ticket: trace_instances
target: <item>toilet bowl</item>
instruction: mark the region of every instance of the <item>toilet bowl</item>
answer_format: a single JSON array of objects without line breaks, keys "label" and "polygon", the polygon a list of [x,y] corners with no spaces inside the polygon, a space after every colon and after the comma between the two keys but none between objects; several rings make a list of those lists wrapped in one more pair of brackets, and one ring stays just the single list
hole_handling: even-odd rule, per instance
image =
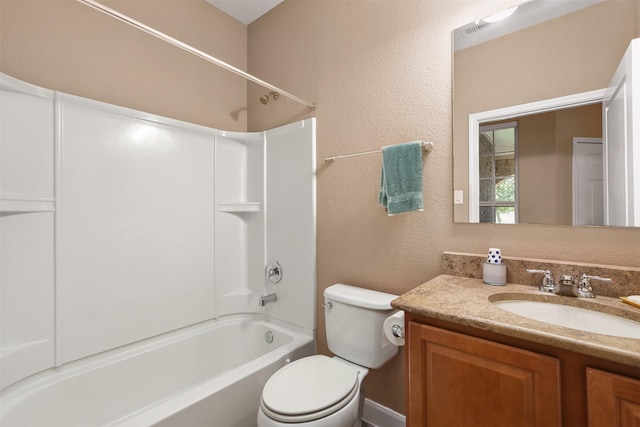
[{"label": "toilet bowl", "polygon": [[258,427],[290,427],[294,426],[315,427],[351,427],[357,425],[360,403],[362,381],[368,372],[366,368],[353,364],[336,357],[331,358],[323,355],[316,355],[297,360],[283,367],[270,378],[263,390],[260,410],[258,416]]},{"label": "toilet bowl", "polygon": [[257,419],[257,427],[359,427],[363,400],[362,383],[369,370],[380,367],[397,353],[397,347],[388,340],[383,330],[384,321],[395,312],[390,305],[395,295],[339,284],[328,287],[324,292],[325,321],[328,347],[337,356],[333,357],[317,355],[300,359],[286,365],[271,376],[264,387]]}]

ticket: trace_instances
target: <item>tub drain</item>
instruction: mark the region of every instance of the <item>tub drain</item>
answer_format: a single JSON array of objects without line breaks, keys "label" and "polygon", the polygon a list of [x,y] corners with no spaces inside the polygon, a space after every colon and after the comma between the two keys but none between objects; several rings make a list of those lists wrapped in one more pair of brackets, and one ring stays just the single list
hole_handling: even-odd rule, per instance
[{"label": "tub drain", "polygon": [[271,344],[273,342],[274,338],[273,332],[269,330],[265,332],[265,341],[269,344]]}]

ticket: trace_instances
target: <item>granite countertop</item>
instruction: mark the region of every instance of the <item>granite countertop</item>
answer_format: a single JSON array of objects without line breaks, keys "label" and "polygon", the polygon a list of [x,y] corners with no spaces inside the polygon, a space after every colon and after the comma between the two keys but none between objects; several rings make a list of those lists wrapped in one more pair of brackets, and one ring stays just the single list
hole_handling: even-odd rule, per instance
[{"label": "granite countertop", "polygon": [[523,299],[556,302],[586,308],[594,304],[598,305],[600,311],[624,317],[640,322],[640,310],[622,302],[617,298],[598,296],[594,299],[561,296],[538,291],[536,287],[509,283],[505,286],[494,286],[486,285],[478,279],[449,275],[441,275],[392,300],[392,307],[417,315],[449,322],[526,340],[633,366],[640,366],[640,339],[617,337],[562,327],[513,314],[494,305],[491,301],[506,299]]}]

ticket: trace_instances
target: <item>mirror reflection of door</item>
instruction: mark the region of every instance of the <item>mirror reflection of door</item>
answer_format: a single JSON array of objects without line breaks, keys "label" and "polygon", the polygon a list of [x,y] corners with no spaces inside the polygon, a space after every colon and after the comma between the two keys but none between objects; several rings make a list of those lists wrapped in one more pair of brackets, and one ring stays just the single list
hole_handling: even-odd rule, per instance
[{"label": "mirror reflection of door", "polygon": [[598,225],[604,225],[603,169],[602,138],[587,138],[573,137],[573,146],[573,225],[577,226]]},{"label": "mirror reflection of door", "polygon": [[637,118],[640,107],[640,85],[638,79],[640,72],[640,39],[633,39],[618,67],[605,93],[603,105],[604,137],[604,200],[605,206],[604,221],[605,225],[622,226],[640,226],[640,123]]},{"label": "mirror reflection of door", "polygon": [[480,191],[479,214],[479,219],[481,223],[513,224],[517,223],[517,122],[501,123],[481,126],[479,134],[479,187]]}]

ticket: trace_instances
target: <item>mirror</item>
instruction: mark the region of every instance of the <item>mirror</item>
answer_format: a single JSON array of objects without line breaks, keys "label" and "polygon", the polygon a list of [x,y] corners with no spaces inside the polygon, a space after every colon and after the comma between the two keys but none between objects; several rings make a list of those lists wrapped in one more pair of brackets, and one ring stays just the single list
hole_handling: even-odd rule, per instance
[{"label": "mirror", "polygon": [[[600,225],[604,223],[596,212],[587,222],[580,219],[580,199],[574,174],[585,152],[596,150],[602,137],[602,102],[605,92],[631,40],[638,35],[636,0],[533,0],[506,11],[502,20],[498,14],[468,24],[453,31],[453,102],[454,222],[484,222],[571,225]],[[498,130],[511,123],[516,127],[515,145],[509,153],[501,151]],[[598,204],[597,194],[592,203]]]}]

